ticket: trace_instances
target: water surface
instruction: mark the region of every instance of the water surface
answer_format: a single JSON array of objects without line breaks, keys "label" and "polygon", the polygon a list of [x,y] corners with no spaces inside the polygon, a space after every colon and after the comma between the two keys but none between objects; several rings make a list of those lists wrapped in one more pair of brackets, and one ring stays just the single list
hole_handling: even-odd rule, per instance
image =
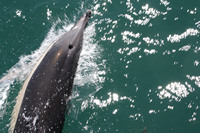
[{"label": "water surface", "polygon": [[199,132],[200,128],[199,105],[200,101],[199,97],[200,91],[200,48],[199,44],[200,24],[200,14],[199,10],[200,1],[194,0],[192,2],[184,0],[157,0],[153,1],[141,0],[113,1],[115,0],[91,0],[59,1],[53,0],[49,1],[45,0],[39,1],[3,1],[0,2],[0,11],[1,15],[0,20],[0,87],[0,132],[8,132],[9,124],[16,97],[25,80],[40,57],[45,51],[47,47],[73,26],[78,19],[87,9],[91,9],[93,13],[90,21],[84,35],[83,49],[81,55],[74,85],[71,106],[66,118],[63,132],[92,132],[96,133],[107,132],[141,133],[145,129],[150,133],[194,133]]}]

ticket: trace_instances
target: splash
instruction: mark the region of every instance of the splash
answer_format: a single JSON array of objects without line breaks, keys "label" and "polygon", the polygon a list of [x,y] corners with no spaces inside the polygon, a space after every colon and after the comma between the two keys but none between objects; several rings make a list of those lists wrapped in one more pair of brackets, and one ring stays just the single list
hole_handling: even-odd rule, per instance
[{"label": "splash", "polygon": [[[9,95],[9,91],[11,87],[11,86],[15,84],[15,82],[22,84],[31,72],[34,67],[39,59],[45,52],[48,48],[52,44],[65,33],[71,29],[73,25],[74,24],[65,23],[63,27],[61,29],[57,30],[57,25],[61,23],[62,23],[60,19],[58,19],[53,25],[43,42],[42,42],[40,47],[29,55],[24,55],[20,57],[19,58],[19,62],[17,63],[11,68],[6,72],[0,80],[0,118],[4,114],[6,106],[6,101]],[[104,78],[100,75],[105,75],[105,71],[101,71],[98,65],[95,61],[99,58],[102,47],[101,49],[97,44],[98,43],[93,43],[94,41],[93,37],[95,36],[95,24],[91,24],[86,29],[83,41],[83,49],[81,54],[76,76],[75,79],[75,85],[79,86],[83,86],[83,85],[88,83],[91,84],[97,84],[103,82],[104,82]],[[97,89],[101,88],[99,85]]]},{"label": "splash", "polygon": [[99,63],[97,63],[97,60],[101,58],[101,55],[102,49],[95,41],[94,36],[96,35],[95,30],[95,23],[93,23],[87,28],[84,35],[83,46],[82,51],[80,55],[79,63],[76,76],[74,80],[75,85],[82,86],[86,84],[93,84],[98,85],[95,83],[103,83],[105,79],[104,75],[106,74],[106,71],[101,69],[101,67],[105,67],[105,60],[103,60]]},{"label": "splash", "polygon": [[[87,99],[102,88],[102,84],[105,80],[105,76],[106,72],[105,70],[106,66],[106,60],[101,59],[101,53],[103,49],[99,46],[98,45],[94,38],[96,34],[95,31],[95,23],[94,23],[92,24],[86,28],[84,35],[82,51],[80,55],[80,57],[76,74],[74,81],[75,88],[74,88],[71,99],[72,98],[75,102],[77,100],[76,98],[78,97],[78,102],[79,100],[81,101],[85,98],[83,97],[88,97],[85,99]],[[76,111],[75,110],[80,107],[79,106],[75,107],[72,110]],[[82,95],[79,98],[78,96]],[[97,62],[100,61],[99,63]],[[76,89],[79,88],[81,89]]]}]

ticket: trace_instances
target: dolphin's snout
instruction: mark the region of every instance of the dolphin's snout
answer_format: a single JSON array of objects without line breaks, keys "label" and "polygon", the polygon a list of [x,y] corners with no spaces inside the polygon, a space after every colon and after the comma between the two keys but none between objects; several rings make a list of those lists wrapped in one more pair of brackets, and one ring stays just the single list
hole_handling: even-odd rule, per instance
[{"label": "dolphin's snout", "polygon": [[89,17],[90,19],[91,15],[91,10],[87,10],[86,15],[86,17]]},{"label": "dolphin's snout", "polygon": [[86,27],[91,16],[91,10],[87,10],[83,15],[74,26],[74,27],[71,28],[74,29],[75,29],[79,27],[80,29],[80,27],[84,27],[85,28]]}]

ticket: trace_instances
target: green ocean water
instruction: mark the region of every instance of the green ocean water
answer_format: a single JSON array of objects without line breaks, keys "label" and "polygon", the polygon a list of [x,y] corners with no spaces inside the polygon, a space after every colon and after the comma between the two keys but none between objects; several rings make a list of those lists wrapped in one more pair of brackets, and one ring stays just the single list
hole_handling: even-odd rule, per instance
[{"label": "green ocean water", "polygon": [[144,0],[83,0],[64,1],[52,0],[29,1],[17,0],[2,0],[0,3],[0,105],[0,133],[7,133],[13,108],[19,91],[34,66],[50,44],[71,28],[87,9],[92,9],[92,17],[85,31],[82,51],[74,84],[71,107],[67,114],[63,132],[77,133],[82,132],[89,133],[102,133],[106,132],[111,133],[117,132],[122,133],[142,133],[145,129],[147,133],[196,133],[200,132],[200,66],[200,41],[199,37],[200,33],[200,1],[196,0],[191,1],[185,0],[156,0],[152,1]]}]

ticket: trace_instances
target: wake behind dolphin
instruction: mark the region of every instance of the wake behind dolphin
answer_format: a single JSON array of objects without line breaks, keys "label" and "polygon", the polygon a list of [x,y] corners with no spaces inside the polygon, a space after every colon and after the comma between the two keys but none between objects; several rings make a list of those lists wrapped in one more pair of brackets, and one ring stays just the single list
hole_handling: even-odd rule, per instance
[{"label": "wake behind dolphin", "polygon": [[15,106],[13,112],[10,129],[10,132],[61,132],[64,124],[65,118],[65,113],[67,104],[67,100],[72,92],[72,88],[75,75],[82,46],[83,37],[83,33],[91,15],[91,11],[87,11],[74,26],[70,31],[65,34],[52,45],[48,49],[45,54],[41,58],[24,84],[17,98],[17,101]]}]

